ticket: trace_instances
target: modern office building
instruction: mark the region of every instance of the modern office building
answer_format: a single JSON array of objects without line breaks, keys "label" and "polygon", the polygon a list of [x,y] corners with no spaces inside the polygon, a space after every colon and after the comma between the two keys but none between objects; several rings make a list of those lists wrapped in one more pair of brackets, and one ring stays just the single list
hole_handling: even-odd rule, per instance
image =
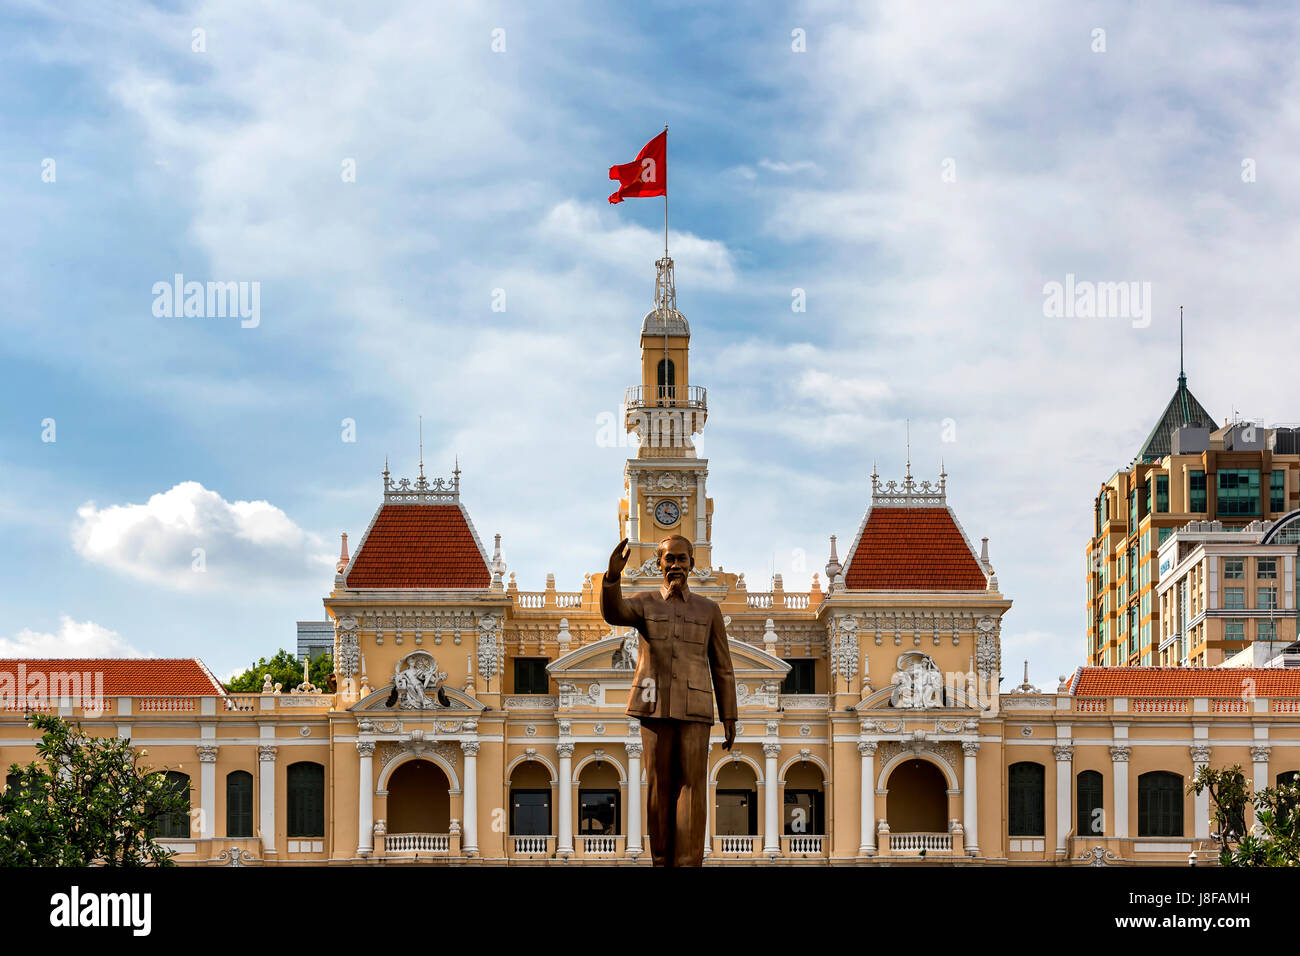
[{"label": "modern office building", "polygon": [[1231,421],[1220,428],[1188,388],[1186,375],[1180,370],[1176,391],[1131,464],[1104,481],[1093,503],[1093,532],[1085,551],[1086,597],[1086,661],[1095,666],[1148,666],[1163,662],[1216,663],[1223,658],[1219,650],[1193,651],[1184,640],[1183,653],[1171,661],[1158,590],[1161,576],[1161,548],[1176,531],[1192,522],[1217,522],[1223,529],[1240,529],[1257,522],[1273,525],[1300,507],[1300,458],[1296,428]]}]

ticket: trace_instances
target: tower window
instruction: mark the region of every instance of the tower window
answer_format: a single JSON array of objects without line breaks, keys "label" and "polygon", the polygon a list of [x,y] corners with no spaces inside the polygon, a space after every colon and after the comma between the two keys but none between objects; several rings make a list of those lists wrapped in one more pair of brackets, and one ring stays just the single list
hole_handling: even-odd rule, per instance
[{"label": "tower window", "polygon": [[675,369],[673,361],[665,358],[659,361],[657,369],[658,397],[660,405],[675,400]]}]

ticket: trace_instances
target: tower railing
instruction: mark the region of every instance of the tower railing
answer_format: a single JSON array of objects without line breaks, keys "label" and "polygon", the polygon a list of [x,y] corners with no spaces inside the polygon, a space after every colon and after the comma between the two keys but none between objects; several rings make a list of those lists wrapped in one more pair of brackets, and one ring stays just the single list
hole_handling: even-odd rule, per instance
[{"label": "tower railing", "polygon": [[630,408],[686,408],[703,410],[707,408],[706,389],[702,386],[651,386],[640,385],[628,387],[625,398],[625,407]]}]

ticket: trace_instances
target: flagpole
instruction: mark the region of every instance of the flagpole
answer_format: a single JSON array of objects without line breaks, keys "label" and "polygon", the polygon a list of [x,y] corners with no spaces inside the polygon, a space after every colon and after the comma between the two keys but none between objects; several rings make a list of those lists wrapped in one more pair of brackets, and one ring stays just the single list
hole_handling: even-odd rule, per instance
[{"label": "flagpole", "polygon": [[[668,259],[668,201],[666,181],[666,169],[664,173],[665,179],[664,202],[665,234],[665,259]],[[666,124],[664,129],[665,135],[665,168],[666,166],[666,134],[668,130],[668,125]]]}]

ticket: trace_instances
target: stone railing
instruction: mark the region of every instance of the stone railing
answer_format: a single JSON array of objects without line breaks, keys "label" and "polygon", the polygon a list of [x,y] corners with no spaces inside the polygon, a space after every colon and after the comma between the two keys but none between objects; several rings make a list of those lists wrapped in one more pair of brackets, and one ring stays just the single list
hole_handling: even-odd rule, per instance
[{"label": "stone railing", "polygon": [[540,609],[545,607],[545,602],[546,592],[533,592],[517,591],[514,596],[516,607],[526,609]]},{"label": "stone railing", "polygon": [[714,837],[715,851],[720,853],[741,854],[753,854],[756,846],[761,846],[761,838],[751,835],[721,835]]},{"label": "stone railing", "polygon": [[512,836],[513,853],[517,855],[530,854],[550,855],[554,850],[556,837],[552,835]]},{"label": "stone railing", "polygon": [[446,853],[450,851],[450,834],[415,833],[395,834],[390,833],[385,835],[385,853],[417,852]]},{"label": "stone railing", "polygon": [[1104,698],[1076,698],[1073,703],[1073,711],[1076,713],[1106,713],[1108,708],[1108,701]]},{"label": "stone railing", "polygon": [[1133,713],[1183,714],[1189,711],[1188,699],[1172,698],[1135,698],[1131,701]]},{"label": "stone railing", "polygon": [[1230,698],[1210,698],[1209,707],[1211,713],[1248,713],[1253,712],[1253,701],[1237,697]]},{"label": "stone railing", "polygon": [[556,608],[567,609],[581,608],[582,603],[582,592],[555,592]]},{"label": "stone railing", "polygon": [[222,709],[227,712],[248,712],[260,710],[261,694],[230,694],[222,699]]},{"label": "stone railing", "polygon": [[1300,713],[1300,698],[1273,698],[1271,701],[1271,708],[1274,713]]},{"label": "stone railing", "polygon": [[890,853],[919,853],[923,851],[930,853],[951,853],[953,848],[953,837],[951,833],[897,833],[892,832],[887,833]]},{"label": "stone railing", "polygon": [[617,855],[622,838],[615,835],[579,835],[575,837],[576,847],[580,854],[588,856],[599,855],[606,855],[610,856]]},{"label": "stone railing", "polygon": [[799,854],[822,854],[825,839],[823,835],[790,835],[781,837],[783,848],[783,855],[789,856]]},{"label": "stone railing", "polygon": [[190,696],[151,696],[149,697],[136,697],[134,701],[134,712],[139,714],[160,713],[198,713],[198,702],[199,698]]}]

